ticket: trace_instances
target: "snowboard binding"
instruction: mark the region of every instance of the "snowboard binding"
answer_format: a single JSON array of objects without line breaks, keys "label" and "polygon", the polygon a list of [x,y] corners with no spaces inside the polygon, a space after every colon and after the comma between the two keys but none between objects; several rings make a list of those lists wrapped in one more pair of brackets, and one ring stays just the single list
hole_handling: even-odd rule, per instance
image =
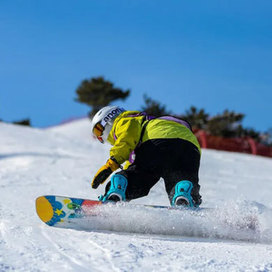
[{"label": "snowboard binding", "polygon": [[103,203],[111,201],[113,202],[124,201],[126,200],[125,192],[128,184],[127,179],[122,175],[116,174],[111,177],[111,184],[109,189],[105,195],[103,196],[102,194],[99,198],[99,200],[103,202]]},{"label": "snowboard binding", "polygon": [[178,206],[193,207],[197,207],[199,206],[195,204],[191,195],[191,191],[192,193],[193,186],[192,182],[191,182],[187,180],[185,180],[178,182],[175,186],[175,192],[171,202],[171,206]]}]

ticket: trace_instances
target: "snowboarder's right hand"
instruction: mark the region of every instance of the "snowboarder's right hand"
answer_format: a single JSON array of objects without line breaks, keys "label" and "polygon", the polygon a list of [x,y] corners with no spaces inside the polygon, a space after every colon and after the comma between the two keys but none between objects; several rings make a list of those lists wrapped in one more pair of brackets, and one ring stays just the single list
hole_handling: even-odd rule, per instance
[{"label": "snowboarder's right hand", "polygon": [[92,188],[95,189],[101,184],[105,182],[107,178],[111,175],[113,171],[117,170],[120,166],[119,165],[114,159],[110,158],[105,165],[100,168],[96,174],[91,184]]}]

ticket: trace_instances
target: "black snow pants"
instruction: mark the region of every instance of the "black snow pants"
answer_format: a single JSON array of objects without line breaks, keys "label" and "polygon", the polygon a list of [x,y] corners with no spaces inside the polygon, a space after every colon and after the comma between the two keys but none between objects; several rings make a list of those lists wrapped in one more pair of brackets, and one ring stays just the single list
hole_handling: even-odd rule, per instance
[{"label": "black snow pants", "polygon": [[[180,180],[188,180],[193,183],[192,198],[196,204],[201,204],[201,197],[199,193],[200,186],[198,185],[199,179],[198,175],[200,163],[200,153],[197,147],[190,142],[180,139],[153,139],[145,142],[136,148],[135,153],[136,157],[135,160],[128,168],[117,173],[126,177],[128,181],[128,184],[126,192],[126,196],[127,200],[130,200],[142,197],[147,195],[152,187],[156,184],[161,177],[164,179],[165,187],[167,193],[171,204],[175,186]],[[106,187],[106,192],[110,186],[110,181]]]}]

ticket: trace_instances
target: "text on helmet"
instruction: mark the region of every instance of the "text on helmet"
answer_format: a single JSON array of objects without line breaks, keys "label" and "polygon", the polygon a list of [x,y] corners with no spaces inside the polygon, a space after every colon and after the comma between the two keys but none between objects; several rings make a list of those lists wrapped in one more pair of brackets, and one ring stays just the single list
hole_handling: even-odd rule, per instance
[{"label": "text on helmet", "polygon": [[122,113],[123,111],[124,113],[124,109],[120,108],[115,109],[113,110],[104,117],[103,121],[106,123],[109,121],[118,114]]}]

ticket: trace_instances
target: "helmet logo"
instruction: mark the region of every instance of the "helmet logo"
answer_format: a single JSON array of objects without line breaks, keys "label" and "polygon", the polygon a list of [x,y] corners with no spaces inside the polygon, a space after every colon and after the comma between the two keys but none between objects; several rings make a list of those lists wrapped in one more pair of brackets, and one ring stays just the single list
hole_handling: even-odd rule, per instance
[{"label": "helmet logo", "polygon": [[116,114],[119,114],[125,111],[124,110],[123,108],[118,108],[113,110],[104,117],[103,121],[106,123],[112,119]]}]

